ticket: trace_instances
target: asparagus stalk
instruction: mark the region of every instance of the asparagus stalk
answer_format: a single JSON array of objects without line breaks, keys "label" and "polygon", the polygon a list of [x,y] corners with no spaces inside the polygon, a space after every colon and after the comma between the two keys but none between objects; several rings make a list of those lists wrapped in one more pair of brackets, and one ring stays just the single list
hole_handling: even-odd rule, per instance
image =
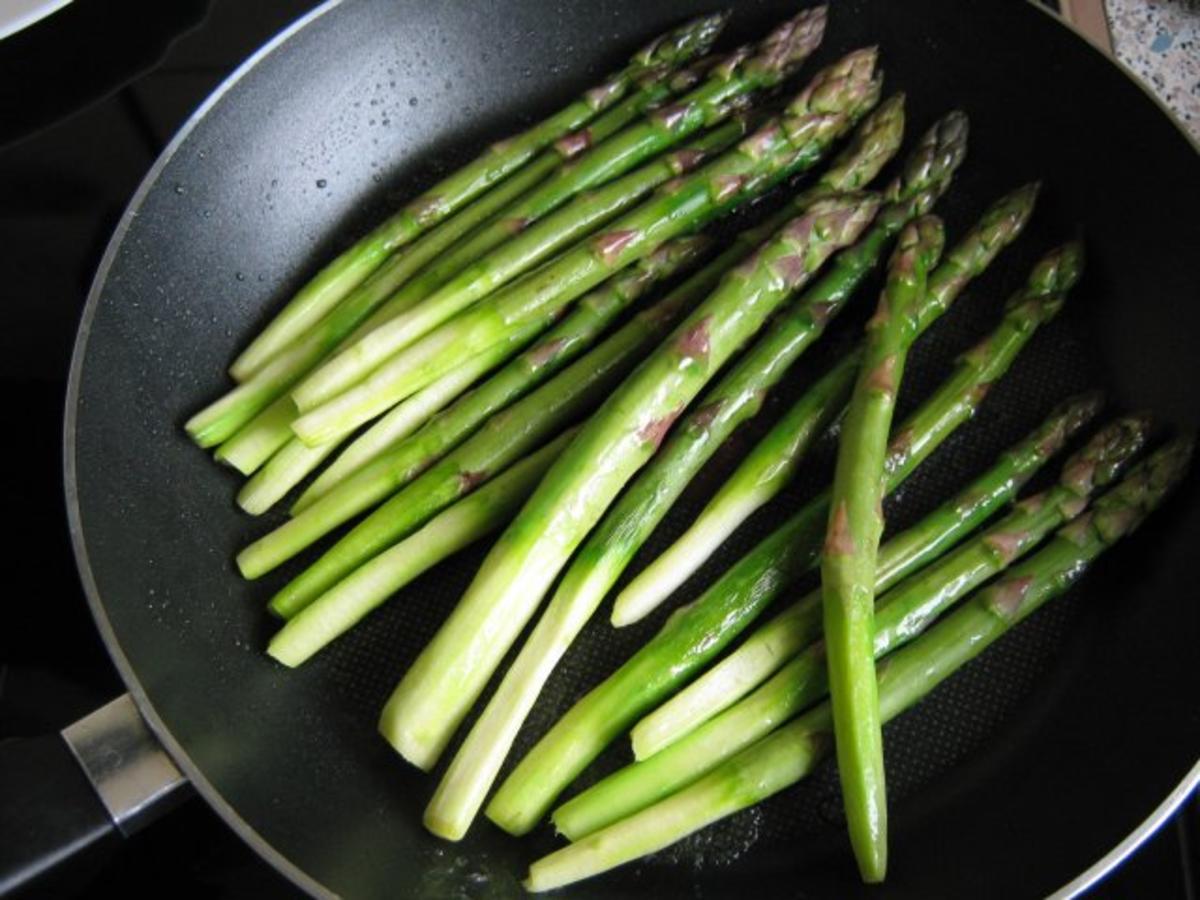
[{"label": "asparagus stalk", "polygon": [[[951,605],[1034,548],[1051,532],[1080,514],[1094,491],[1111,483],[1143,446],[1148,428],[1145,418],[1126,418],[1102,430],[1065,464],[1058,485],[1023,502],[1009,515],[958,550],[903,581],[876,601],[873,653],[877,659],[917,636]],[[557,829],[574,840],[632,814],[683,787],[766,734],[826,694],[828,683],[824,645],[818,641],[798,655],[752,694],[665,749],[603,780],[554,812]],[[986,477],[958,497],[968,505],[978,502],[970,490],[996,488]],[[917,527],[934,526],[938,517],[956,518],[957,510],[948,504]]]},{"label": "asparagus stalk", "polygon": [[[829,271],[801,297],[797,298],[731,371],[699,403],[698,409],[678,430],[609,513],[581,551],[571,570],[588,569],[587,576],[577,579],[584,588],[603,596],[613,585],[692,478],[738,425],[758,412],[766,393],[845,305],[879,259],[886,246],[918,208],[927,208],[943,189],[965,152],[965,118],[953,114],[926,136],[903,176],[890,187],[892,201],[881,218],[857,244],[839,253]],[[859,133],[866,157],[882,163],[898,148],[902,129],[902,97],[881,105],[864,124]],[[636,589],[623,591],[614,608],[613,623],[619,626],[638,620],[658,604],[658,597],[639,598]],[[835,187],[826,181],[815,186],[818,191]],[[857,167],[860,177],[875,174]],[[852,146],[848,161],[860,155]],[[820,417],[808,424],[820,425]]]},{"label": "asparagus stalk", "polygon": [[[676,612],[655,637],[612,675],[583,698],[543,737],[510,774],[485,810],[488,817],[505,830],[519,834],[529,831],[547,810],[557,795],[612,739],[687,680],[741,633],[787,586],[816,563],[830,507],[827,494],[812,500],[723,574],[698,600]],[[978,384],[999,376],[993,366],[972,367],[978,381],[954,376],[919,409],[902,428],[889,459],[888,492],[894,489],[974,411],[973,400],[983,396]],[[1010,208],[1006,231],[1020,231],[1034,196],[1026,191],[1022,203]],[[986,243],[974,232],[958,249],[973,247],[978,254],[993,254],[1001,242],[994,233]],[[989,229],[1007,217],[988,217]]]},{"label": "asparagus stalk", "polygon": [[[397,444],[421,426],[483,376],[505,362],[537,336],[537,326],[530,326],[504,343],[495,345],[472,358],[398,405],[379,424],[378,438]],[[244,485],[237,497],[238,504],[247,513],[258,515],[267,511],[339,447],[340,441],[312,447],[293,437]]]},{"label": "asparagus stalk", "polygon": [[[242,570],[249,577],[256,577],[349,519],[372,506],[421,475],[507,405],[542,384],[542,397],[573,397],[587,382],[587,372],[579,366],[566,372],[559,371],[579,356],[617,315],[658,280],[693,264],[707,249],[707,240],[696,236],[673,240],[590,295],[571,317],[530,350],[405,441],[295,514],[294,518],[243,551],[248,567]],[[669,320],[704,295],[689,281],[642,315],[654,322]],[[632,352],[610,348],[593,360],[600,366],[614,352]],[[627,335],[615,344],[620,348],[632,346],[635,340]]]},{"label": "asparagus stalk", "polygon": [[234,362],[231,370],[236,378],[246,378],[311,325],[377,268],[390,254],[440,222],[532,159],[538,152],[561,137],[580,128],[633,91],[640,80],[707,52],[725,25],[727,13],[699,17],[659,37],[636,53],[625,67],[553,115],[524,132],[496,144],[472,162],[453,173],[386,220],[319,272],[287,305]]},{"label": "asparagus stalk", "polygon": [[[274,596],[270,609],[285,618],[290,617],[367,560],[409,533],[437,510],[459,498],[594,406],[635,366],[640,356],[661,339],[695,299],[687,294],[673,294],[642,312],[616,333],[537,390],[492,417],[482,428],[361,522],[327,552]],[[322,500],[280,528],[244,550],[237,559],[244,576],[255,577],[283,560],[332,527],[325,512],[338,512]]]},{"label": "asparagus stalk", "polygon": [[[1191,437],[1172,442],[1134,470],[1088,512],[1060,530],[1050,543],[999,581],[975,593],[970,600],[908,646],[887,657],[878,674],[881,716],[885,722],[905,711],[1039,607],[1073,587],[1103,552],[1141,525],[1184,475],[1194,448]],[[768,798],[809,774],[831,747],[832,709],[825,702],[729,760],[673,796],[533,863],[526,886],[531,891],[549,890],[586,878],[667,846],[713,822]]]},{"label": "asparagus stalk", "polygon": [[[876,201],[863,202],[815,201],[809,213],[787,225],[733,276],[680,329],[675,347],[659,351],[619,393],[609,408],[617,422],[595,429],[610,438],[649,421],[658,433],[649,443],[656,445],[669,423],[690,400],[725,357],[760,326],[770,311],[810,278],[836,248],[853,241],[873,216]],[[478,811],[520,727],[555,665],[597,606],[604,592],[581,592],[565,581],[457,754],[425,812],[426,826],[448,839],[460,839]],[[694,352],[678,352],[680,341],[695,344],[698,332],[705,347],[703,360]],[[694,366],[702,371],[674,378],[678,385],[673,392],[668,383],[683,358],[685,369]],[[395,721],[413,731],[427,727],[420,719],[405,718],[402,711]],[[446,646],[471,635],[469,618]],[[663,398],[638,410],[640,400],[655,391]],[[585,427],[583,441],[591,437],[593,451],[603,446]],[[596,498],[590,486],[581,486],[578,490]],[[607,489],[611,497],[620,487],[619,481]],[[813,324],[812,310],[804,310],[805,318]],[[459,708],[464,716],[473,698]],[[584,465],[588,456],[578,456],[575,463]],[[425,671],[436,671],[436,660]],[[737,324],[722,325],[722,317]],[[418,752],[429,752],[418,744]]]},{"label": "asparagus stalk", "polygon": [[[444,251],[538,183],[562,163],[612,134],[671,95],[694,85],[711,67],[711,60],[702,60],[682,70],[658,76],[651,72],[641,81],[637,93],[609,110],[585,128],[561,138],[531,163],[398,254],[394,254],[303,337],[305,345],[312,348],[311,362],[300,363],[306,370],[325,356],[329,348],[341,349],[415,305],[459,272],[466,264]],[[280,397],[217,448],[217,458],[249,476],[294,436],[290,426],[297,413],[291,397]],[[303,455],[294,447],[288,454],[297,458]]]},{"label": "asparagus stalk", "polygon": [[583,240],[532,275],[502,289],[406,347],[353,388],[302,416],[293,427],[305,442],[315,444],[364,422],[451,368],[457,355],[495,343],[504,328],[529,316],[544,315],[567,304],[613,271],[644,255],[653,246],[669,238],[696,229],[715,216],[762,191],[781,175],[812,167],[832,143],[877,101],[880,83],[874,78],[875,50],[854,52],[820,73],[783,113],[739,144],[693,174],[669,182],[656,195],[606,226],[605,233]]},{"label": "asparagus stalk", "polygon": [[874,316],[867,324],[863,360],[842,428],[831,498],[831,509],[821,566],[826,651],[842,794],[851,841],[863,880],[875,884],[885,877],[887,855],[887,816],[881,729],[872,648],[876,556],[883,527],[882,503],[886,482],[884,466],[895,403],[929,274],[941,256],[945,236],[940,220],[925,216],[907,225],[889,264],[886,286]]},{"label": "asparagus stalk", "polygon": [[573,202],[570,206],[520,232],[509,231],[509,240],[480,257],[473,256],[455,265],[457,274],[414,307],[395,316],[332,357],[297,385],[291,395],[303,414],[347,391],[390,357],[460,312],[647,197],[655,188],[691,170],[713,154],[725,150],[746,133],[747,117],[737,116],[705,134],[685,148],[667,154]]},{"label": "asparagus stalk", "polygon": [[[654,162],[587,197],[555,219],[540,223],[455,278],[419,307],[410,311],[413,316],[429,316],[456,304],[460,306],[478,299],[502,282],[531,267],[571,239],[587,232],[591,227],[674,176],[701,162],[707,154],[725,149],[743,135],[747,124],[740,116],[698,139],[691,147]],[[217,439],[237,428],[305,374],[329,350],[334,338],[346,333],[362,316],[346,301],[331,315],[339,320],[337,327],[314,331],[274,358],[257,374],[193,417],[187,427],[205,440]],[[341,358],[357,358],[363,344],[377,334],[405,327],[410,314],[401,312],[313,373],[292,395],[303,411],[305,386]],[[329,433],[319,440],[305,438],[310,447],[347,435],[354,427]],[[292,425],[304,437],[305,426],[298,421]],[[466,352],[481,352],[490,342]],[[448,365],[426,384],[453,367]],[[501,332],[497,340],[505,340],[510,335]],[[454,356],[455,363],[464,355],[460,353]],[[524,327],[524,320],[513,327]]]},{"label": "asparagus stalk", "polygon": [[[630,582],[614,602],[613,623],[620,626],[637,620],[659,605],[701,565],[745,519],[771,499],[787,484],[811,443],[801,427],[808,422],[807,399],[802,397],[756,446],[701,513],[691,528],[661,556]],[[956,299],[968,283],[988,266],[997,253],[1022,232],[1037,196],[1037,185],[1028,185],[997,201],[948,255],[931,277],[919,331],[923,331]]]},{"label": "asparagus stalk", "polygon": [[574,433],[570,429],[531,455],[518,462],[478,490],[447,508],[409,537],[368,562],[291,618],[270,642],[267,653],[286,666],[296,667],[347,631],[396,592],[441,561],[508,522]]},{"label": "asparagus stalk", "polygon": [[[1067,401],[1027,438],[1007,452],[989,472],[910,529],[891,539],[879,549],[875,587],[879,594],[949,550],[1002,506],[1013,501],[1022,485],[1100,410],[1099,395],[1089,394]],[[820,593],[817,589],[757,630],[731,654],[636,725],[630,734],[635,758],[643,761],[669,746],[761,685],[819,632]]]},{"label": "asparagus stalk", "polygon": [[[470,266],[559,207],[581,191],[601,185],[675,145],[703,127],[711,127],[747,105],[755,92],[776,85],[802,64],[822,40],[827,7],[806,10],[777,27],[758,47],[740,47],[710,69],[709,78],[673,104],[654,112],[594,148],[513,203],[443,257],[434,269],[446,273],[471,272]],[[422,313],[437,302],[431,301],[384,332],[366,339],[295,391],[302,411],[356,383],[373,367],[441,321]],[[568,241],[576,232],[563,232],[559,245]],[[624,205],[630,205],[636,197],[629,195]]]}]

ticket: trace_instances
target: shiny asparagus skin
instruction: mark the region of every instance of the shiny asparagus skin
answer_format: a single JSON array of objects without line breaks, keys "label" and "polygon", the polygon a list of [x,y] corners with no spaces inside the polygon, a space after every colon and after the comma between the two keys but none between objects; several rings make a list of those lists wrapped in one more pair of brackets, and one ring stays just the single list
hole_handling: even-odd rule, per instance
[{"label": "shiny asparagus skin", "polygon": [[926,216],[907,225],[889,262],[887,281],[874,316],[867,323],[862,363],[841,430],[829,518],[821,566],[826,658],[830,676],[830,693],[835,722],[835,739],[843,800],[851,842],[863,880],[873,884],[884,880],[887,856],[887,813],[881,725],[871,642],[873,633],[874,589],[877,551],[883,528],[882,503],[886,487],[885,466],[888,436],[909,348],[916,333],[916,319],[926,291],[927,280],[943,251],[944,231],[939,219]]},{"label": "shiny asparagus skin", "polygon": [[238,357],[231,369],[236,379],[247,377],[314,323],[398,249],[442,221],[531,160],[538,152],[563,136],[577,130],[636,90],[639,81],[707,53],[724,26],[729,14],[721,13],[697,18],[661,36],[637,52],[625,67],[556,113],[521,134],[499,142],[395,213],[319,272]]},{"label": "shiny asparagus skin", "polygon": [[580,242],[533,273],[486,298],[401,351],[355,387],[297,420],[293,427],[304,441],[316,444],[377,414],[451,368],[459,354],[474,352],[498,340],[504,329],[531,316],[547,316],[666,239],[697,229],[717,215],[762,192],[782,175],[811,167],[823,157],[833,140],[851,128],[878,100],[879,82],[874,76],[875,51],[858,51],[822,71],[782,114],[700,170],[664,185],[654,197],[607,225],[604,233]]},{"label": "shiny asparagus skin", "polygon": [[[1064,465],[1058,485],[1019,504],[1013,512],[952,553],[924,568],[877,599],[873,655],[877,659],[916,637],[951,605],[1034,549],[1046,536],[1082,512],[1094,492],[1112,483],[1143,447],[1149,427],[1145,418],[1122,419],[1103,429]],[[828,683],[824,644],[817,640],[751,694],[666,749],[605,779],[555,812],[555,826],[573,840],[627,816],[674,792],[762,737],[825,695]],[[923,521],[932,526],[942,514],[956,515],[950,506]],[[987,489],[986,481],[959,496],[967,504],[973,503],[972,489]]]},{"label": "shiny asparagus skin", "polygon": [[[451,277],[424,299],[396,315],[336,353],[292,389],[292,398],[304,414],[349,390],[394,355],[452,317],[527,272],[649,196],[655,188],[691,170],[706,159],[727,149],[746,133],[750,118],[738,115],[697,138],[689,146],[656,159],[590,193],[576,198],[569,206],[516,233],[484,255],[458,264]],[[303,435],[308,426],[301,424],[297,430]]]},{"label": "shiny asparagus skin", "polygon": [[[580,558],[595,557],[594,589],[608,591],[689,481],[737,424],[758,411],[764,395],[829,318],[835,317],[874,268],[888,245],[906,222],[926,211],[943,191],[964,156],[967,130],[965,116],[952,112],[925,135],[907,162],[903,174],[888,189],[889,202],[865,237],[836,256],[828,271],[789,308],[721,383],[699,402],[699,424],[689,421],[650,464],[585,545]],[[617,597],[611,618],[618,627],[634,623],[653,610],[683,579],[684,566],[674,569],[675,560],[670,560],[634,579]],[[903,97],[895,97],[881,105],[860,127],[858,144],[863,150],[850,147],[844,158],[886,159],[899,144]],[[817,424],[804,401],[788,438],[808,443],[817,433],[800,428]],[[816,190],[839,188],[836,176],[819,181]],[[853,179],[872,177],[874,172],[852,164]]]},{"label": "shiny asparagus skin", "polygon": [[[510,406],[493,413],[464,443],[465,430],[458,433],[455,449],[407,461],[409,468],[400,472],[391,459],[383,459],[239,553],[238,563],[245,577],[258,577],[358,512],[385,497],[400,484],[408,484],[276,595],[271,608],[286,618],[417,524],[438,502],[479,485],[485,476],[562,428],[567,420],[601,397],[604,387],[621,378],[653,342],[662,336],[698,297],[678,290],[633,318],[631,322],[536,390]],[[623,290],[644,291],[651,271],[661,274],[694,261],[707,245],[702,238],[672,241],[641,270],[641,279],[624,279]],[[544,344],[542,357],[525,356],[523,362],[535,366],[552,365],[555,353],[567,351],[570,334],[564,334],[562,344]],[[429,450],[436,442],[417,441],[419,447]],[[454,419],[460,427],[470,419],[460,415]],[[442,429],[433,437],[444,440],[447,432]]]},{"label": "shiny asparagus skin", "polygon": [[[816,563],[829,506],[827,493],[814,499],[726,571],[699,599],[671,617],[656,636],[610,677],[581,700],[538,742],[501,785],[485,812],[492,821],[512,833],[526,833],[546,813],[556,796],[613,738],[699,670],[761,614],[783,589]],[[1021,231],[1031,211],[1037,189],[1026,188],[1002,198],[947,256],[930,281],[940,285],[937,295],[927,290],[926,299],[944,309],[968,280],[959,273],[978,270]],[[903,441],[893,444],[888,463],[890,493],[941,443],[972,414],[974,407],[963,398],[981,394],[977,386],[958,380],[954,391],[940,390],[915,413],[901,430]],[[980,379],[994,380],[996,373],[985,368],[977,372]],[[938,275],[952,260],[953,272],[939,281]],[[918,317],[927,327],[936,317]]]},{"label": "shiny asparagus skin", "polygon": [[[947,552],[1001,507],[1013,501],[1022,485],[1100,410],[1100,395],[1093,393],[1073,398],[1057,408],[1039,428],[1008,452],[986,474],[912,528],[892,538],[880,548],[876,573],[876,592],[882,592]],[[632,730],[631,737],[635,759],[644,760],[667,747],[762,684],[819,634],[821,597],[818,589],[792,605],[753,633],[736,650],[641,721]],[[988,376],[996,374],[996,368],[989,368]]]},{"label": "shiny asparagus skin", "polygon": [[[877,675],[882,720],[891,720],[926,696],[939,684],[1040,607],[1074,586],[1103,552],[1136,529],[1185,475],[1193,450],[1193,438],[1176,439],[1139,466],[1076,520],[1061,529],[1043,549],[973,596],[911,644],[886,657]],[[711,823],[768,798],[809,774],[832,747],[833,716],[825,702],[733,757],[697,781],[660,802],[533,863],[525,888],[533,891],[548,890],[578,881],[665,847]]]},{"label": "shiny asparagus skin", "polygon": [[271,640],[267,653],[289,667],[298,666],[345,632],[408,583],[454,553],[507,523],[574,432],[568,431],[524,459],[517,462],[487,484],[442,511],[419,530],[355,571],[290,619]]},{"label": "shiny asparagus skin", "polygon": [[[674,419],[731,352],[759,328],[767,315],[817,271],[834,250],[855,240],[873,216],[879,200],[842,195],[813,203],[805,214],[789,223],[750,260],[743,264],[680,328],[677,340],[687,342],[682,352],[670,347],[650,358],[597,417],[616,411],[618,425],[606,429],[619,442],[625,429],[634,428],[641,434],[649,422],[654,435],[647,443],[658,444],[669,424],[661,418]],[[576,592],[564,581],[447,771],[425,814],[426,826],[445,838],[460,839],[478,811],[521,725],[556,664],[595,609],[604,592]],[[597,503],[598,490],[584,485],[577,496],[584,502]],[[640,401],[653,394],[660,394],[643,410],[635,409]],[[599,462],[596,468],[617,468],[621,460]],[[588,434],[590,425],[583,430],[582,441],[603,439]],[[612,496],[621,485],[602,488]],[[703,360],[693,348],[703,342]],[[602,448],[597,460],[607,456]]]}]

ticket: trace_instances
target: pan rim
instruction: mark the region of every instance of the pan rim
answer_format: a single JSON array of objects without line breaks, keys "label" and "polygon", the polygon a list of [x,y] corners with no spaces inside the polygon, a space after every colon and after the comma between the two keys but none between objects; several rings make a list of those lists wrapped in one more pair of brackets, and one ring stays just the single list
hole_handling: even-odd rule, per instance
[{"label": "pan rim", "polygon": [[[346,0],[325,0],[271,37],[227,76],[189,116],[146,173],[128,203],[110,239],[89,289],[73,346],[67,384],[63,434],[64,499],[67,508],[68,528],[79,577],[91,612],[106,649],[148,727],[203,799],[246,844],[296,887],[315,897],[337,896],[285,856],[248,824],[202,773],[159,716],[123,650],[102,603],[85,544],[77,486],[76,431],[82,369],[92,324],[112,265],[145,198],[157,184],[160,174],[210,110],[269,54],[313,22],[343,4]],[[1050,900],[1069,900],[1089,890],[1146,842],[1200,785],[1200,759],[1156,807],[1117,844],[1076,877],[1048,896]],[[1102,51],[1060,16],[1033,0],[1025,2],[1066,30],[1138,88],[1168,120],[1199,156],[1200,146],[1173,111],[1126,64]]]}]

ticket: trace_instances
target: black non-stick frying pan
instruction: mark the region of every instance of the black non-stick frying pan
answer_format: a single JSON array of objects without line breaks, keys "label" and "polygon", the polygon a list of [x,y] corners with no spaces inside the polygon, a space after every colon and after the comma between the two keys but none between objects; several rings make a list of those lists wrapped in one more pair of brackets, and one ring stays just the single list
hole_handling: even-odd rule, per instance
[{"label": "black non-stick frying pan", "polygon": [[[355,896],[516,896],[526,864],[556,843],[549,830],[515,841],[481,821],[462,844],[448,846],[422,831],[419,814],[435,782],[403,763],[374,732],[380,703],[469,581],[483,550],[460,555],[423,578],[367,623],[299,671],[284,671],[261,652],[271,628],[263,603],[288,572],[261,584],[241,581],[231,563],[236,550],[269,525],[239,515],[231,500],[236,481],[184,438],[180,421],[223,389],[223,367],[274,308],[319,265],[398,202],[484,145],[559,105],[654,33],[718,2],[497,0],[493,3],[345,0],[324,6],[255,56],[197,113],[151,171],[118,228],[96,278],[75,349],[66,426],[66,491],[79,568],[101,632],[144,719],[193,786],[247,842],[307,891]],[[889,514],[895,525],[911,520],[1038,421],[1057,399],[1094,384],[1109,390],[1113,409],[1151,408],[1172,426],[1199,425],[1200,347],[1200,157],[1162,110],[1118,68],[1037,7],[1011,2],[837,0],[817,64],[866,43],[879,43],[889,87],[908,92],[910,134],[956,106],[972,116],[971,154],[941,210],[953,235],[998,194],[1035,177],[1047,185],[1031,229],[923,341],[905,385],[910,404],[989,323],[1037,254],[1081,230],[1089,247],[1089,272],[1063,317],[1039,335],[978,416],[911,482]],[[1194,655],[1200,628],[1192,555],[1200,544],[1200,497],[1195,478],[1139,534],[1109,555],[1071,597],[1048,608],[886,730],[894,848],[885,897],[1031,897],[1084,886],[1152,830],[1200,777],[1200,713]],[[828,767],[806,783],[652,858],[581,886],[571,896],[850,897],[868,892],[858,883],[839,821],[836,781]],[[615,634],[600,615],[565,660],[521,735],[518,753],[661,622]],[[723,44],[755,36],[796,8],[795,2],[742,1]],[[724,550],[705,575],[718,571],[820,480],[820,465]],[[729,454],[660,530],[652,554],[696,508]],[[626,751],[616,747],[596,768],[612,768]],[[802,385],[805,367],[783,393]]]}]

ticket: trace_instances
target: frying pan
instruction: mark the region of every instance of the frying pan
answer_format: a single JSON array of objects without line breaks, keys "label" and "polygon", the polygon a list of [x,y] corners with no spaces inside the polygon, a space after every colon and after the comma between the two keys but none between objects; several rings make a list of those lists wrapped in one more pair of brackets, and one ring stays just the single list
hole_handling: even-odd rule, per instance
[{"label": "frying pan", "polygon": [[[81,324],[70,380],[65,439],[68,510],[80,572],[98,625],[141,716],[175,767],[251,846],[307,892],[355,897],[516,897],[526,864],[556,843],[548,829],[516,841],[480,821],[462,844],[445,845],[421,830],[420,813],[436,782],[403,763],[374,733],[381,701],[468,583],[486,547],[462,554],[429,573],[373,618],[299,671],[284,671],[261,652],[271,628],[262,604],[290,571],[259,583],[243,583],[231,565],[236,550],[272,523],[246,520],[230,503],[236,480],[185,440],[183,417],[224,389],[222,371],[234,352],[317,266],[399,202],[486,144],[534,120],[610,69],[648,36],[715,2],[497,0],[491,3],[348,0],[326,4],[261,50],[200,109],[157,162],[133,200],[103,259]],[[997,195],[1031,178],[1045,178],[1044,198],[1027,233],[919,345],[901,403],[911,405],[990,322],[1037,254],[1082,229],[1090,251],[1089,272],[1063,316],[1038,336],[980,413],[912,480],[888,513],[893,527],[909,522],[1037,422],[1055,401],[1086,386],[1105,386],[1115,409],[1149,407],[1174,426],[1197,426],[1200,159],[1180,130],[1126,74],[1037,7],[1001,0],[954,6],[929,0],[836,2],[816,66],[860,44],[880,43],[889,86],[908,92],[911,135],[954,106],[972,116],[971,155],[940,210],[956,235]],[[1191,558],[1200,539],[1200,500],[1194,478],[1138,535],[1108,555],[1075,593],[1040,613],[885,731],[894,838],[892,872],[877,897],[1021,897],[1081,891],[1146,837],[1199,779],[1200,719],[1193,655],[1200,629]],[[863,895],[841,829],[835,776],[828,765],[807,782],[649,859],[577,887],[571,897],[725,897],[750,887],[760,896],[849,897]],[[518,741],[515,759],[568,705],[650,635],[662,618],[616,634],[599,615],[558,670]],[[820,458],[786,497],[743,530],[684,593],[693,594],[822,480]],[[723,46],[760,34],[798,4],[753,0],[739,3]],[[646,559],[670,540],[733,461],[722,453],[648,546]],[[781,402],[838,346],[836,337],[783,388]],[[607,772],[624,758],[617,746],[594,769]]]}]

